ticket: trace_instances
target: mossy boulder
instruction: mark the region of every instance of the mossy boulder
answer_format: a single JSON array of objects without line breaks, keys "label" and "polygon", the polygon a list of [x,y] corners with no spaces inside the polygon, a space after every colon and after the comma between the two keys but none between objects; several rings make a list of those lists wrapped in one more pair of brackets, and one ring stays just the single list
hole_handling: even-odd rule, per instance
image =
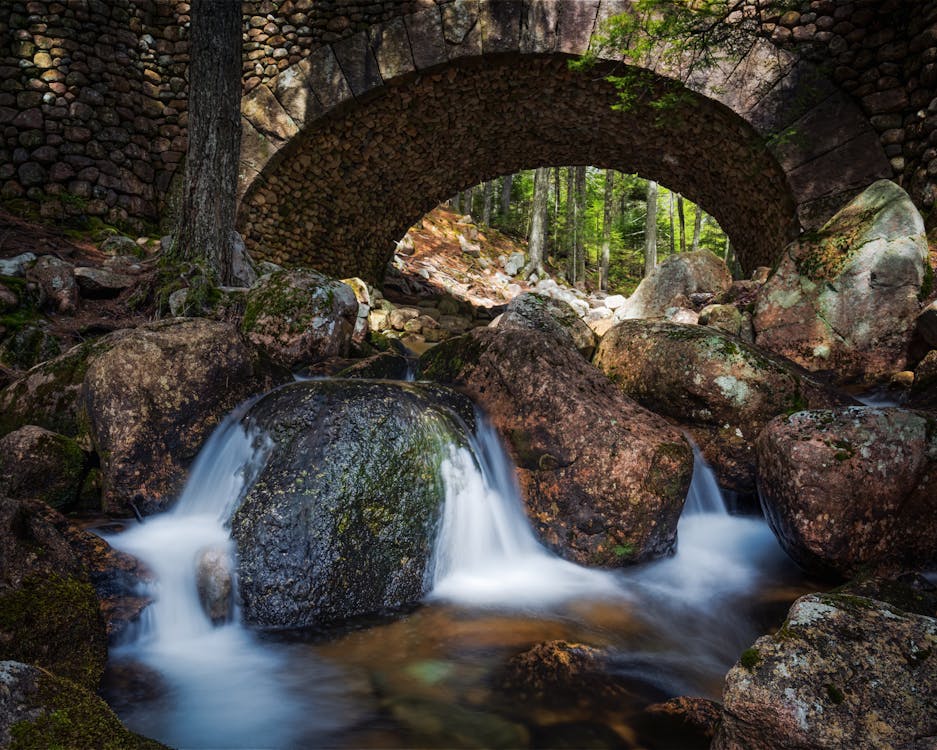
[{"label": "mossy boulder", "polygon": [[58,339],[49,331],[48,324],[38,320],[17,327],[9,333],[0,346],[0,363],[18,370],[27,370],[58,355],[61,351],[61,345]]},{"label": "mossy boulder", "polygon": [[833,749],[880,750],[887,748],[925,748],[937,732],[937,619],[914,614],[878,600],[843,594],[814,594],[797,599],[777,633],[759,638],[727,675],[723,697],[724,709],[722,721],[713,745],[714,750],[780,750]]},{"label": "mossy boulder", "polygon": [[267,628],[318,626],[415,604],[423,597],[426,571],[443,498],[438,469],[448,443],[464,439],[460,425],[474,408],[464,397],[441,388],[357,380],[296,382],[264,397],[247,413],[244,423],[273,442],[265,466],[232,519],[232,533],[238,549],[238,577],[245,621]]},{"label": "mossy boulder", "polygon": [[347,357],[358,316],[358,302],[352,288],[346,284],[313,271],[300,269],[279,271],[261,278],[248,294],[241,329],[250,341],[267,353],[273,361],[287,368],[293,369],[332,357]]},{"label": "mossy boulder", "polygon": [[757,345],[791,359],[812,371],[834,371],[841,379],[866,379],[907,369],[907,354],[919,309],[928,251],[923,219],[904,189],[884,179],[867,188],[816,233],[806,235],[787,247],[777,268],[758,295],[753,320]]},{"label": "mossy boulder", "polygon": [[676,526],[688,488],[693,465],[691,450],[680,431],[628,398],[601,372],[584,360],[572,347],[561,344],[549,334],[534,330],[485,328],[442,343],[420,357],[422,376],[461,389],[485,410],[503,438],[517,466],[517,475],[529,516],[541,540],[557,554],[581,564],[616,567],[669,554],[675,542]]},{"label": "mossy boulder", "polygon": [[576,348],[585,358],[590,359],[595,350],[596,342],[595,334],[570,305],[563,301],[546,295],[531,293],[524,293],[514,298],[509,304],[499,320],[498,327],[505,329],[533,329],[555,336],[558,340]]},{"label": "mossy boulder", "polygon": [[787,553],[806,570],[844,579],[860,573],[931,569],[937,562],[937,420],[909,410],[854,407],[837,410],[806,411],[770,422],[756,442],[759,494],[767,520]]},{"label": "mossy boulder", "polygon": [[110,513],[129,514],[132,505],[144,514],[164,510],[181,490],[188,468],[209,435],[222,418],[239,403],[287,379],[287,373],[269,364],[231,324],[201,319],[174,319],[109,334],[88,364],[81,387],[82,406],[95,450],[100,457],[103,482],[103,508]]},{"label": "mossy boulder", "polygon": [[706,327],[630,319],[619,324],[604,336],[594,359],[595,364],[626,394],[650,410],[675,420],[689,430],[709,463],[713,465],[722,486],[745,495],[753,495],[755,490],[755,465],[754,440],[766,424],[777,415],[809,408],[855,403],[852,399],[825,386],[791,363],[763,351],[723,332]]},{"label": "mossy boulder", "polygon": [[129,732],[105,702],[88,689],[36,666],[9,660],[0,662],[0,746],[12,750],[48,750],[53,747],[68,750],[160,750],[164,745]]},{"label": "mossy boulder", "polygon": [[76,505],[79,500],[85,477],[89,469],[89,457],[74,440],[30,424],[0,438],[0,495],[14,499],[31,498],[38,499],[60,510],[67,510]]},{"label": "mossy boulder", "polygon": [[937,350],[931,350],[918,364],[914,372],[914,378],[910,394],[909,405],[915,408],[937,411]]}]

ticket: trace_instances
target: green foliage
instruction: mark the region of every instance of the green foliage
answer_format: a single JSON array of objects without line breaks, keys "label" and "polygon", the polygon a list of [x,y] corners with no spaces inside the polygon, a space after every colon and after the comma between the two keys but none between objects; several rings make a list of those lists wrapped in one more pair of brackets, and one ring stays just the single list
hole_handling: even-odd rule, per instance
[{"label": "green foliage", "polygon": [[762,660],[760,653],[757,648],[752,647],[747,649],[741,654],[740,661],[741,666],[750,671],[754,671],[754,670]]}]

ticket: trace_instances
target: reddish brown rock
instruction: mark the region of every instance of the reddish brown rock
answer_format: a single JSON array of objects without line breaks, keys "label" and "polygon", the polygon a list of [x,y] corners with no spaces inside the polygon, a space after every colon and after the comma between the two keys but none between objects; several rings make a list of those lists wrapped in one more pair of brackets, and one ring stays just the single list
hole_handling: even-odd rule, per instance
[{"label": "reddish brown rock", "polygon": [[630,397],[654,412],[674,419],[689,429],[708,462],[712,464],[722,485],[736,492],[751,494],[755,489],[755,458],[753,442],[764,426],[776,415],[807,408],[856,403],[851,399],[822,385],[792,364],[712,328],[651,321],[631,320],[622,322],[603,337],[594,360],[595,364]]},{"label": "reddish brown rock", "polygon": [[756,442],[760,496],[765,515],[783,547],[793,559],[810,572],[848,578],[860,572],[886,572],[903,569],[924,570],[937,563],[937,433],[934,420],[909,410],[854,407],[836,411],[807,411],[771,421]]},{"label": "reddish brown rock", "polygon": [[541,539],[558,554],[585,565],[617,566],[665,555],[674,547],[676,527],[692,472],[692,454],[680,432],[621,393],[602,373],[584,360],[573,347],[560,344],[550,335],[531,330],[480,329],[438,345],[420,358],[423,376],[461,388],[484,409],[505,440],[515,463],[527,511]]}]

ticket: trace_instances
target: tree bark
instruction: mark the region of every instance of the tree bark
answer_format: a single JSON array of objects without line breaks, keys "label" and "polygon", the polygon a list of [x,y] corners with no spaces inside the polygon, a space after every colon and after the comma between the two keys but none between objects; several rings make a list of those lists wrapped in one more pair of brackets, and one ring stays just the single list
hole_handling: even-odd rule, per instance
[{"label": "tree bark", "polygon": [[492,199],[493,185],[493,181],[489,180],[484,185],[482,223],[486,226],[490,226],[491,218]]},{"label": "tree bark", "polygon": [[585,268],[586,262],[584,240],[584,230],[586,195],[586,166],[577,166],[576,171],[576,252],[577,270],[576,274],[577,282],[581,283],[585,281]]},{"label": "tree bark", "polygon": [[233,280],[232,262],[235,237],[236,203],[241,134],[240,121],[242,20],[240,3],[226,0],[192,0],[190,8],[190,46],[188,124],[188,138],[183,199],[172,254],[177,259],[203,264],[217,283],[230,284]]},{"label": "tree bark", "polygon": [[612,215],[614,200],[614,173],[612,169],[606,170],[603,225],[603,237],[600,270],[600,290],[607,291],[608,286],[608,276],[610,256],[610,247]]},{"label": "tree bark", "polygon": [[535,170],[532,217],[528,248],[529,260],[524,270],[525,277],[534,272],[541,277],[546,276],[543,263],[548,227],[548,210],[550,183],[550,167],[543,167]]},{"label": "tree bark", "polygon": [[684,200],[683,195],[677,195],[677,208],[680,233],[680,252],[685,253],[687,248],[686,241],[686,226]]},{"label": "tree bark", "polygon": [[461,193],[457,192],[454,197],[450,199],[450,206],[455,213],[461,213]]},{"label": "tree bark", "polygon": [[513,175],[505,175],[503,179],[501,198],[501,220],[506,223],[509,217],[512,191]]},{"label": "tree bark", "polygon": [[647,211],[645,231],[645,261],[644,276],[646,277],[653,271],[657,264],[657,208],[658,186],[655,181],[648,181],[647,188]]},{"label": "tree bark", "polygon": [[675,206],[674,194],[671,190],[669,194],[669,213],[670,235],[669,241],[670,247],[670,255],[675,254],[676,250],[676,244],[675,239],[676,239],[674,210]]},{"label": "tree bark", "polygon": [[700,246],[700,242],[703,220],[703,211],[697,204],[696,208],[692,249],[694,251],[698,251]]},{"label": "tree bark", "polygon": [[567,167],[566,218],[566,229],[567,263],[566,272],[567,280],[575,284],[577,267],[576,258],[576,230],[575,167]]},{"label": "tree bark", "polygon": [[472,187],[465,190],[463,196],[464,210],[465,214],[471,215],[473,211],[474,187]]},{"label": "tree bark", "polygon": [[558,252],[560,245],[559,239],[560,225],[561,189],[561,181],[560,166],[553,169],[554,177],[554,201],[553,224],[553,244],[554,252]]}]

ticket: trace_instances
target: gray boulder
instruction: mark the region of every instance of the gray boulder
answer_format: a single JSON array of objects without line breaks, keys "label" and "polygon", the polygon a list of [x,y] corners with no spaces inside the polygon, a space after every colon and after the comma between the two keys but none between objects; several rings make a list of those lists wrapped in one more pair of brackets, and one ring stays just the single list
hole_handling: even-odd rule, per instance
[{"label": "gray boulder", "polygon": [[919,299],[928,251],[923,220],[905,190],[888,180],[876,182],[833,217],[823,228],[788,245],[777,269],[758,294],[753,321],[757,344],[814,371],[831,370],[844,379],[867,378],[907,369],[907,350],[919,311]]},{"label": "gray boulder", "polygon": [[238,576],[245,620],[253,625],[268,628],[316,626],[407,606],[418,602],[424,594],[424,578],[443,497],[438,468],[448,443],[463,439],[454,409],[471,420],[472,408],[467,399],[443,388],[357,380],[303,381],[272,392],[253,406],[245,418],[246,424],[270,437],[272,448],[265,467],[232,519],[232,532],[238,549]]},{"label": "gray boulder", "polygon": [[596,342],[595,334],[570,305],[560,300],[544,295],[532,293],[524,293],[516,297],[509,303],[498,324],[501,329],[529,329],[538,330],[556,337],[579,351],[586,359],[590,359],[595,350]]}]

